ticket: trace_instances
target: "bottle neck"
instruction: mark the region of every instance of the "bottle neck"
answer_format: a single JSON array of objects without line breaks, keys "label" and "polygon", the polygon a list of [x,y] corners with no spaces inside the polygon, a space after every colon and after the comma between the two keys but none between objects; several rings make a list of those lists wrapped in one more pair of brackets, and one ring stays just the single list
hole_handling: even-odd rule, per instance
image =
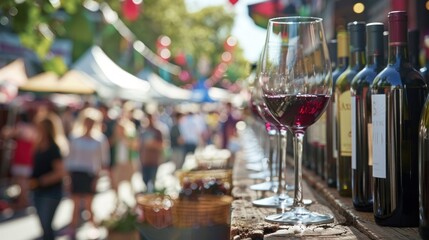
[{"label": "bottle neck", "polygon": [[349,62],[349,58],[347,57],[339,57],[337,60],[337,68],[341,68],[340,69],[348,66]]},{"label": "bottle neck", "polygon": [[350,52],[350,68],[354,68],[356,67],[363,68],[363,67],[365,64],[366,59],[365,55],[365,51],[363,49],[362,51],[358,51]]},{"label": "bottle neck", "polygon": [[[429,53],[427,53],[426,54],[425,65],[423,65],[427,68],[429,68]],[[425,50],[428,51],[429,52],[429,50]]]},{"label": "bottle neck", "polygon": [[384,55],[377,54],[367,55],[367,65],[369,66],[373,66],[375,67],[380,66],[385,66]]},{"label": "bottle neck", "polygon": [[409,62],[408,49],[406,45],[407,44],[399,44],[395,45],[389,46],[389,58],[388,63],[391,64],[395,65],[396,64],[400,64],[404,62]]}]

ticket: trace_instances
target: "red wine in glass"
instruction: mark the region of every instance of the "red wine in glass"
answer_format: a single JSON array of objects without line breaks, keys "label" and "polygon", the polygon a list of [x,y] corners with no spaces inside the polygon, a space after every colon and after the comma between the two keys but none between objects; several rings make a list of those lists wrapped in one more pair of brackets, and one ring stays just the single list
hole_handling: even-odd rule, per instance
[{"label": "red wine in glass", "polygon": [[330,98],[330,95],[321,95],[317,94],[315,95],[309,94],[291,95],[288,94],[284,95],[265,95],[264,98],[267,105],[272,111],[271,113],[281,122],[292,129],[300,129],[304,130],[311,125],[316,122],[323,112]]}]

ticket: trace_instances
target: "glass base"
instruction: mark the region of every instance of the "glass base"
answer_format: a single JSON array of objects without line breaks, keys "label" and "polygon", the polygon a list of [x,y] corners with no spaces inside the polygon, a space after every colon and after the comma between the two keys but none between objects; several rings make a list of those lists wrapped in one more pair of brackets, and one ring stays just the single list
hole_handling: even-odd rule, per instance
[{"label": "glass base", "polygon": [[251,173],[248,175],[249,179],[267,179],[268,176],[269,178],[269,173],[265,171],[263,171],[261,172]]},{"label": "glass base", "polygon": [[254,156],[256,157],[247,158],[246,163],[252,164],[253,163],[259,163],[259,164],[266,159],[265,157],[261,156]]},{"label": "glass base", "polygon": [[295,207],[290,210],[283,213],[275,214],[267,216],[265,219],[268,222],[283,224],[295,225],[300,224],[308,225],[315,224],[325,224],[334,222],[333,216],[326,214],[322,214],[310,211],[303,207]]},{"label": "glass base", "polygon": [[[257,207],[277,208],[282,208],[282,209],[290,207],[293,205],[293,198],[290,197],[280,198],[277,196],[272,196],[270,197],[264,198],[252,201],[252,204]],[[306,205],[310,205],[312,202],[312,200],[306,199],[304,199],[303,202]]]},{"label": "glass base", "polygon": [[248,151],[244,150],[245,152],[244,154],[246,155],[245,160],[246,158],[246,162],[250,163],[254,163],[259,162],[259,163],[264,160],[266,159],[266,158],[261,151],[257,151],[251,150],[253,151]]},{"label": "glass base", "polygon": [[246,169],[250,171],[252,171],[259,172],[264,170],[263,166],[261,166],[261,163],[250,163],[246,165]]},{"label": "glass base", "polygon": [[[264,182],[252,185],[249,187],[251,190],[258,191],[272,191],[278,187],[278,183],[277,181],[271,182],[267,181],[269,182]],[[294,186],[292,185],[287,185],[286,188],[287,191],[292,191],[294,190]]]}]

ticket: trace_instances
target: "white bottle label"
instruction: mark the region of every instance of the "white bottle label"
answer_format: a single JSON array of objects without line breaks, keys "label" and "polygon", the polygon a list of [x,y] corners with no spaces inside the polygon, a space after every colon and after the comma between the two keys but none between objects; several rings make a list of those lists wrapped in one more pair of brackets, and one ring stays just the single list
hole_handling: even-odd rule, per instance
[{"label": "white bottle label", "polygon": [[337,140],[337,119],[336,121],[337,115],[337,106],[336,102],[333,101],[332,104],[332,123],[333,137],[332,141],[333,153],[333,158],[337,159],[338,157]]},{"label": "white bottle label", "polygon": [[386,98],[385,94],[373,94],[372,97],[372,131],[373,153],[373,177],[382,178],[386,178]]},{"label": "white bottle label", "polygon": [[354,169],[354,171],[357,167],[356,166],[356,143],[356,116],[357,118],[356,109],[356,98],[357,97],[353,96],[351,98],[351,118],[352,116],[351,123],[351,128],[352,146],[352,169]]},{"label": "white bottle label", "polygon": [[373,166],[373,147],[372,138],[373,136],[372,123],[368,123],[367,128],[368,126],[368,137],[367,135],[368,141],[368,166]]}]

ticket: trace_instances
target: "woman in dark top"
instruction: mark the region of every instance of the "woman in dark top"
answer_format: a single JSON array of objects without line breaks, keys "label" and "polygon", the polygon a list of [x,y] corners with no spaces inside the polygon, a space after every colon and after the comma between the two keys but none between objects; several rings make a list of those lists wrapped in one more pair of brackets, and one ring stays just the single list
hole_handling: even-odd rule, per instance
[{"label": "woman in dark top", "polygon": [[33,172],[30,181],[30,186],[34,192],[34,203],[43,231],[43,239],[48,240],[56,238],[52,227],[52,223],[55,212],[62,198],[63,194],[62,180],[66,173],[63,161],[63,155],[67,148],[65,137],[61,128],[59,116],[50,113],[46,118],[44,118],[37,123],[38,137],[35,147],[33,163],[34,163]]}]

